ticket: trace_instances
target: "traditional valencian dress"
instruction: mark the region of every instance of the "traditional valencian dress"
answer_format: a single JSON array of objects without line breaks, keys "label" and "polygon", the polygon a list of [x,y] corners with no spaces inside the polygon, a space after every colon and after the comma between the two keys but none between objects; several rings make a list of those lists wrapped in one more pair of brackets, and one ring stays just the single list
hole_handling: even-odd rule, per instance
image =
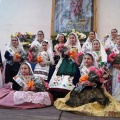
[{"label": "traditional valencian dress", "polygon": [[[50,81],[49,85],[51,89],[59,90],[66,91],[64,90],[68,91],[72,90],[74,87],[74,83],[75,85],[78,81],[77,82],[73,81],[75,73],[76,73],[77,66],[73,59],[71,59],[68,55],[64,55],[64,51],[65,52],[64,50],[62,58],[59,61],[57,65],[53,75]],[[67,40],[66,44],[65,44],[68,49],[71,50],[80,51],[81,47],[80,46],[79,40],[77,39],[76,46],[71,46],[68,41],[70,40]],[[77,38],[77,36],[75,37]]]},{"label": "traditional valencian dress", "polygon": [[34,80],[34,84],[36,85],[36,90],[38,90],[38,92],[36,91],[37,92],[29,91],[15,91],[8,88],[9,89],[5,88],[1,88],[0,91],[0,108],[9,108],[24,109],[35,108],[39,108],[47,106],[50,106],[53,102],[52,96],[49,92],[45,91],[44,83],[39,80],[41,79],[34,79],[34,78],[35,78],[30,65],[29,63],[25,63],[29,66],[30,70],[31,71],[29,76],[25,77],[21,75],[20,71],[19,71],[17,76],[14,77],[14,80],[21,86],[21,90],[22,90],[22,86],[26,86],[28,81],[30,80]]},{"label": "traditional valencian dress", "polygon": [[[115,100],[112,96],[105,91],[103,90],[105,89],[101,88],[101,83],[98,81],[94,81],[97,85],[96,87],[86,86],[81,90],[81,88],[77,87],[76,87],[69,93],[64,97],[66,98],[60,98],[55,101],[54,104],[57,109],[65,111],[70,111],[81,115],[94,116],[105,116],[116,117],[120,117],[120,113],[119,115],[120,109],[120,103]],[[81,69],[81,74],[88,74],[89,70],[84,65]]]},{"label": "traditional valencian dress", "polygon": [[[82,52],[85,53],[92,52],[92,43],[89,38],[89,36],[86,41],[83,45],[82,48]],[[97,38],[97,34],[95,32],[95,38]]]},{"label": "traditional valencian dress", "polygon": [[109,36],[106,41],[105,44],[105,48],[110,48],[111,51],[115,45],[115,43],[112,39],[111,36]]},{"label": "traditional valencian dress", "polygon": [[52,64],[53,64],[51,59],[50,61],[50,56],[48,52],[47,51],[43,51],[39,53],[38,52],[38,56],[40,56],[44,59],[42,60],[47,64],[45,66],[41,66],[38,62],[35,66],[34,73],[35,77],[39,77],[43,78],[47,83],[48,81],[47,82],[48,78],[48,76],[51,63]]},{"label": "traditional valencian dress", "polygon": [[[111,71],[112,75],[112,95],[116,100],[120,102],[120,82],[118,82],[118,75],[120,74],[120,70],[114,67],[113,66]],[[112,51],[113,51],[117,54],[119,54],[120,52],[120,48],[117,44],[113,47]]]},{"label": "traditional valencian dress", "polygon": [[13,58],[15,53],[20,52],[24,52],[23,46],[22,45],[19,40],[18,38],[18,44],[17,48],[13,47],[11,41],[7,44],[7,48],[5,52],[5,56],[4,54],[6,61],[5,76],[5,83],[12,82],[13,84],[13,88],[14,90],[18,90],[19,88],[19,86],[14,82],[13,78],[16,74],[17,76],[18,70],[19,72],[20,63],[18,62],[13,62]]},{"label": "traditional valencian dress", "polygon": [[100,68],[104,69],[105,66],[106,70],[105,73],[106,71],[106,81],[104,82],[104,86],[108,93],[109,92],[111,95],[112,91],[111,78],[112,77],[108,74],[108,70],[105,65],[106,65],[107,61],[107,55],[103,46],[100,40],[98,40],[100,44],[100,49],[101,50],[97,51],[92,50],[92,54],[97,62],[99,64],[97,66]]}]

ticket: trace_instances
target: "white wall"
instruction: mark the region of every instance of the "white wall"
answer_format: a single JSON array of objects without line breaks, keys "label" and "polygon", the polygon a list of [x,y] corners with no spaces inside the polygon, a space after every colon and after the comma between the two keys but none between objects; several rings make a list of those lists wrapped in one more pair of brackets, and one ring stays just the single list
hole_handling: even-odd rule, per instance
[{"label": "white wall", "polygon": [[[51,14],[52,4],[52,0],[0,0],[0,49],[2,52],[2,56],[4,53],[5,44],[10,40],[10,35],[16,33],[14,32],[19,32],[23,33],[27,31],[27,32],[31,32],[35,33],[39,30],[43,30],[45,34],[45,36],[48,40],[50,38],[51,24]],[[98,37],[103,40],[103,36],[107,33],[111,33],[110,32],[112,28],[117,28],[120,32],[120,0],[97,0],[97,29]]]},{"label": "white wall", "polygon": [[97,0],[97,30],[98,36],[100,39],[104,39],[103,38],[106,33],[110,33],[111,29],[115,28],[119,30],[120,32],[120,0]]},{"label": "white wall", "polygon": [[51,22],[51,14],[52,4],[52,0],[0,0],[0,50],[2,51],[2,55],[4,54],[5,46],[5,45],[10,39],[11,34],[13,34],[16,32],[22,32],[20,33],[28,32],[37,33],[37,31],[42,30],[44,31],[45,35],[46,38],[50,38]]}]

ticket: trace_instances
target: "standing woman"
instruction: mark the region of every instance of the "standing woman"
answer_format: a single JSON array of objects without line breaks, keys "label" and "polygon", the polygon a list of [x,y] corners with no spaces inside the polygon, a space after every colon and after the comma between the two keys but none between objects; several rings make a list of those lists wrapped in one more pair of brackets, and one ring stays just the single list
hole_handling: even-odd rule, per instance
[{"label": "standing woman", "polygon": [[36,46],[41,52],[41,45],[43,44],[41,44],[44,39],[44,35],[43,31],[40,30],[40,32],[39,30],[35,39],[31,44],[31,48],[32,47]]},{"label": "standing woman", "polygon": [[105,43],[105,48],[110,48],[111,51],[116,43],[116,39],[118,34],[118,30],[116,29],[112,29],[111,32],[111,34],[107,39]]},{"label": "standing woman", "polygon": [[97,38],[97,34],[93,31],[89,32],[89,35],[86,41],[83,45],[82,48],[82,52],[85,53],[93,51],[92,50],[92,41]]},{"label": "standing woman", "polygon": [[[65,44],[66,49],[62,52],[62,60],[61,58],[57,65],[52,77],[49,84],[50,88],[55,91],[57,96],[54,96],[55,99],[59,97],[64,97],[68,91],[72,90],[76,84],[78,82],[79,76],[78,79],[74,79],[75,73],[79,71],[77,71],[77,66],[73,59],[72,59],[70,55],[70,51],[76,51],[76,53],[81,50],[81,48],[79,40],[76,34],[74,33],[70,33],[67,41]],[[80,74],[79,75],[80,77]]]},{"label": "standing woman", "polygon": [[54,53],[55,64],[57,64],[60,58],[61,54],[58,50],[58,48],[60,45],[64,45],[66,41],[66,37],[65,37],[64,33],[61,33],[57,35],[56,40],[56,45],[54,47],[55,55]]},{"label": "standing woman", "polygon": [[14,82],[13,78],[16,74],[17,76],[18,71],[20,67],[21,62],[21,58],[17,58],[17,60],[15,56],[14,57],[15,53],[21,52],[25,52],[24,51],[23,47],[19,40],[16,36],[12,36],[11,39],[12,40],[8,43],[7,48],[5,52],[5,55],[4,56],[7,61],[6,63],[5,74],[5,83],[7,83],[12,82],[13,84],[13,86],[12,86],[14,90],[19,90],[19,86],[18,84]]}]

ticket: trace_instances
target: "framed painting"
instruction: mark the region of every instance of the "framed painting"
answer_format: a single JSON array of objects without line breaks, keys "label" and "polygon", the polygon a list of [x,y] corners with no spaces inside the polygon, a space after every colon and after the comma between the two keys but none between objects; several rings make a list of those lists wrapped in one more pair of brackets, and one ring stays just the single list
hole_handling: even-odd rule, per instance
[{"label": "framed painting", "polygon": [[97,31],[96,22],[96,4],[97,0],[52,0],[52,15],[51,30],[51,34],[58,33],[60,33],[70,31],[73,29],[74,29],[80,32],[88,32],[92,30]]}]

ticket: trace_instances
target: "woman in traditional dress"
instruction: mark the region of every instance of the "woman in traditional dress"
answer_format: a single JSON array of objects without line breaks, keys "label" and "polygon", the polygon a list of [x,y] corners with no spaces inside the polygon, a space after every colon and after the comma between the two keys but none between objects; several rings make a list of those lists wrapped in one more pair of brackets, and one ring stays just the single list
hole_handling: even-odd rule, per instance
[{"label": "woman in traditional dress", "polygon": [[[120,73],[120,64],[113,64],[111,68],[112,76],[112,95],[116,100],[120,102],[120,83],[119,79],[120,79],[119,77]],[[118,35],[116,39],[116,44],[113,48],[112,51],[116,53],[116,54],[120,54],[120,35]]]},{"label": "woman in traditional dress", "polygon": [[110,95],[112,91],[111,92],[112,88],[111,79],[110,71],[107,69],[106,65],[107,61],[107,55],[103,46],[104,45],[102,45],[100,40],[95,39],[92,43],[92,53],[96,60],[98,64],[98,67],[104,69],[106,73],[105,77],[106,76],[105,80],[106,79],[105,83],[104,81],[104,86],[108,93],[109,91]]},{"label": "woman in traditional dress", "polygon": [[118,34],[118,30],[116,29],[112,29],[111,32],[111,34],[107,39],[105,43],[105,48],[110,48],[111,51],[116,43],[116,38]]},{"label": "woman in traditional dress", "polygon": [[21,53],[19,52],[24,53],[24,50],[22,45],[17,37],[12,35],[11,38],[10,42],[8,43],[7,48],[5,52],[5,55],[4,55],[7,61],[6,61],[5,76],[5,83],[12,82],[13,84],[13,89],[17,90],[19,89],[19,85],[18,85],[14,82],[13,77],[14,76],[18,73],[19,68],[22,61],[21,58],[16,58],[15,55],[17,53]]},{"label": "woman in traditional dress", "polygon": [[35,39],[31,44],[31,48],[32,47],[36,46],[39,50],[40,52],[41,50],[41,45],[43,44],[41,44],[44,39],[44,32],[40,30],[39,32],[38,30],[38,32]]},{"label": "woman in traditional dress", "polygon": [[60,45],[64,45],[66,41],[66,37],[65,37],[64,33],[61,33],[57,35],[56,39],[56,43],[54,47],[54,52],[55,50],[54,54],[55,53],[54,55],[55,65],[57,64],[60,58],[61,54],[58,49]]},{"label": "woman in traditional dress", "polygon": [[[78,81],[78,79],[80,75],[78,68],[73,58],[71,58],[70,53],[72,51],[76,52],[74,53],[76,54],[79,50],[80,52],[81,48],[79,40],[76,34],[74,33],[70,33],[68,38],[67,42],[66,42],[62,52],[62,57],[58,63],[55,70],[53,75],[50,81],[49,85],[51,90],[54,90],[55,93],[57,91],[58,92],[56,94],[59,95],[56,97],[64,97],[68,91],[72,90],[74,87],[74,86]],[[75,80],[74,78],[75,74],[77,78]],[[58,91],[62,91],[60,92],[59,93]],[[59,94],[61,93],[61,95]]]},{"label": "woman in traditional dress", "polygon": [[16,83],[17,82],[21,87],[20,91],[17,91],[6,88],[1,88],[0,91],[0,108],[7,108],[24,109],[35,108],[39,108],[47,106],[49,106],[53,103],[52,96],[49,92],[47,92],[43,81],[39,79],[35,79],[33,72],[29,63],[25,62],[21,64],[20,69],[17,75],[18,76],[13,77]]},{"label": "woman in traditional dress", "polygon": [[[85,82],[83,78],[83,80],[84,81],[79,84],[78,83],[78,87],[76,87],[64,98],[60,98],[56,100],[54,104],[56,108],[61,110],[68,111],[69,111],[83,115],[94,116],[109,116],[118,117],[120,116],[119,111],[120,113],[120,103],[118,102],[114,99],[101,87],[102,85],[103,78],[102,77],[103,71],[102,71],[94,66],[96,66],[96,62],[94,58],[91,53],[86,53],[84,56],[83,60],[83,64],[81,68],[80,69],[81,75],[83,75],[87,76],[87,78]],[[93,72],[97,71],[95,77],[93,73],[90,74],[90,71],[94,71]],[[91,79],[93,81],[90,81],[90,77]],[[82,79],[80,79],[81,80],[82,82]]]},{"label": "woman in traditional dress", "polygon": [[90,31],[92,32],[89,32],[89,35],[86,41],[83,45],[82,47],[82,51],[83,53],[92,52],[92,41],[95,39],[97,39],[97,35],[94,31]]},{"label": "woman in traditional dress", "polygon": [[[44,81],[48,83],[49,81],[48,82],[48,77],[49,73],[50,65],[54,65],[53,52],[51,48],[50,50],[51,46],[50,48],[50,42],[49,44],[48,40],[43,40],[41,44],[42,44],[41,48],[42,46],[42,51],[40,52],[39,50],[38,57],[38,62],[35,66],[34,72],[35,76],[36,77],[40,78],[40,76],[43,80],[44,78]],[[41,60],[39,62],[39,58],[40,56]]]}]

